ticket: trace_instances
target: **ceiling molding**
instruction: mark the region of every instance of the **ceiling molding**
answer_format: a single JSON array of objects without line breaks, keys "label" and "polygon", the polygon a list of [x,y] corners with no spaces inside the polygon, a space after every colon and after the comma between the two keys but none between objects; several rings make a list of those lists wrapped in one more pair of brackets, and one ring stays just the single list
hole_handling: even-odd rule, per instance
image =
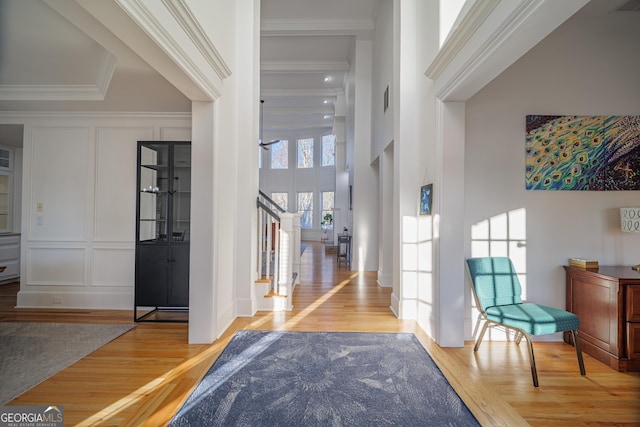
[{"label": "ceiling molding", "polygon": [[163,0],[163,2],[179,24],[218,75],[219,79],[225,79],[231,75],[231,70],[226,63],[214,45],[213,45],[193,13],[184,0]]},{"label": "ceiling molding", "polygon": [[[215,62],[215,58],[209,58],[194,54],[193,49],[201,53],[200,47],[192,43],[185,43],[183,39],[179,39],[180,33],[168,27],[176,22],[166,22],[162,20],[161,13],[155,14],[143,0],[114,0],[131,18],[189,77],[209,98],[204,100],[217,100],[222,94],[222,80],[226,77],[225,73],[219,75],[209,61]],[[212,68],[209,70],[203,69],[201,61],[196,63],[196,59],[202,59]],[[168,7],[163,3],[148,3],[154,7],[164,7],[168,11]],[[202,29],[198,27],[189,31],[197,33]],[[183,34],[193,42],[189,32]],[[181,22],[177,24],[181,26],[187,21]],[[206,38],[201,32],[199,36]],[[185,48],[192,48],[188,52]],[[172,19],[177,19],[173,14]],[[215,76],[217,79],[211,78]]]},{"label": "ceiling molding", "polygon": [[324,124],[315,124],[310,122],[298,124],[293,123],[283,124],[278,124],[267,127],[266,126],[264,130],[272,134],[281,131],[312,132],[316,130],[333,130],[333,120],[326,120],[330,123]]},{"label": "ceiling molding", "polygon": [[289,116],[312,115],[316,115],[320,116],[329,115],[334,115],[334,109],[331,107],[298,107],[294,108],[278,107],[265,107],[264,112],[265,116],[271,116],[275,117],[280,116]]},{"label": "ceiling molding", "polygon": [[447,98],[450,93],[453,93],[458,86],[467,79],[480,64],[490,58],[492,53],[499,49],[502,44],[509,40],[510,36],[522,25],[528,21],[532,15],[538,11],[544,4],[533,0],[520,0],[519,4],[511,12],[494,30],[486,40],[468,57],[463,66],[459,67],[455,74],[438,92],[437,96],[442,99]]},{"label": "ceiling molding", "polygon": [[263,61],[261,64],[261,73],[302,73],[325,72],[346,72],[350,70],[350,65],[348,61],[295,61]]},{"label": "ceiling molding", "polygon": [[281,89],[274,88],[270,89],[261,89],[261,98],[270,97],[270,98],[289,97],[305,97],[309,96],[326,97],[336,96],[340,94],[344,94],[344,90],[341,88],[313,89]]},{"label": "ceiling molding", "polygon": [[4,123],[7,120],[19,121],[26,124],[31,124],[35,121],[40,120],[47,120],[53,118],[93,119],[118,119],[122,120],[133,119],[152,118],[187,120],[191,120],[191,112],[141,112],[137,111],[121,112],[61,111],[0,111],[0,123]]},{"label": "ceiling molding", "polygon": [[261,36],[282,36],[305,35],[370,35],[374,29],[374,22],[370,19],[311,19],[307,20],[297,19],[261,19]]},{"label": "ceiling molding", "polygon": [[103,101],[111,81],[117,62],[117,58],[104,49],[102,60],[96,78],[96,84],[68,85],[0,85],[0,100],[5,101]]},{"label": "ceiling molding", "polygon": [[458,53],[460,52],[467,42],[500,2],[500,0],[488,0],[484,1],[475,1],[470,8],[468,12],[460,22],[457,28],[454,28],[447,38],[425,73],[427,77],[433,80],[437,79],[444,70]]},{"label": "ceiling molding", "polygon": [[435,81],[436,96],[443,101],[465,101],[504,70],[586,4],[590,0],[576,0],[560,2],[556,0],[500,0],[499,4],[485,20],[467,43],[438,75]]}]

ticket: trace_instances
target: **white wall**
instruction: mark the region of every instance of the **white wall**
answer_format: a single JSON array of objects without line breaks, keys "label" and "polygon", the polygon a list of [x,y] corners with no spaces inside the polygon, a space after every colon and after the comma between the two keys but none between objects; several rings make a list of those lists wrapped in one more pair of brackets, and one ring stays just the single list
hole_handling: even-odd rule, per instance
[{"label": "white wall", "polygon": [[[23,158],[21,285],[18,297],[18,307],[53,307],[133,309],[135,216],[136,204],[136,152],[138,140],[190,140],[190,119],[185,115],[168,115],[104,114],[100,115],[76,113],[72,114],[44,114],[25,117],[11,117],[13,121],[25,124]],[[53,304],[53,298],[61,298],[61,304]],[[37,203],[42,203],[42,212],[37,210]]]},{"label": "white wall", "polygon": [[[378,157],[382,152],[393,140],[395,103],[393,101],[397,89],[394,85],[393,76],[394,65],[393,60],[393,2],[384,1],[380,3],[376,17],[373,39],[372,66],[372,94],[371,111],[373,128],[372,132],[372,153]],[[389,85],[389,106],[384,112],[384,90]]]},{"label": "white wall", "polygon": [[[637,71],[640,67],[637,43],[640,38],[640,26],[634,14],[612,14],[604,21],[571,18],[474,96],[467,102],[466,117],[465,185],[466,189],[465,228],[467,234],[466,255],[472,256],[470,233],[473,225],[485,220],[502,221],[499,215],[524,209],[527,234],[517,237],[512,243],[513,250],[526,261],[523,267],[527,299],[564,309],[565,303],[565,283],[563,266],[571,256],[595,259],[602,265],[629,265],[638,263],[640,251],[640,238],[632,234],[623,234],[619,229],[619,207],[640,204],[640,193],[636,191],[611,192],[545,191],[525,191],[524,166],[525,116],[529,114],[560,115],[611,115],[640,114],[640,86],[637,79]],[[465,326],[468,338],[473,328],[468,319]]]}]

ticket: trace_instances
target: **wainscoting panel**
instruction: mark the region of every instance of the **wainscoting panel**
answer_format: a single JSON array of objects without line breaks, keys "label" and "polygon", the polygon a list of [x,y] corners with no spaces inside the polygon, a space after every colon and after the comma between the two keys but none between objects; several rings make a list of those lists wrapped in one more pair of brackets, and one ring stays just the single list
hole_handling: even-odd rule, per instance
[{"label": "wainscoting panel", "polygon": [[30,186],[31,192],[24,195],[30,198],[29,239],[33,241],[85,241],[86,212],[88,192],[89,160],[89,127],[61,127],[59,128],[34,128],[32,132],[31,167],[27,172],[31,174],[30,179],[24,183]]},{"label": "wainscoting panel", "polygon": [[95,198],[94,241],[111,242],[134,241],[135,235],[136,154],[137,140],[153,140],[153,127],[134,127],[130,128],[98,128],[95,158],[96,169]]},{"label": "wainscoting panel", "polygon": [[100,248],[93,251],[93,271],[91,283],[93,287],[129,287],[133,288],[135,275],[135,249]]},{"label": "wainscoting panel", "polygon": [[76,286],[84,286],[85,268],[85,250],[82,248],[29,248],[27,252],[27,282],[28,286],[37,285],[53,285]]}]

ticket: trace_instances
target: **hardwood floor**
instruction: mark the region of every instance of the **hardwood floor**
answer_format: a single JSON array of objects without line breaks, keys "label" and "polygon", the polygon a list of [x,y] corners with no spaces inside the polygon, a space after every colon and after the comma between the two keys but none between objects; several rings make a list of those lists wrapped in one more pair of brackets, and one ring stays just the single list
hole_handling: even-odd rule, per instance
[{"label": "hardwood floor", "polygon": [[[391,290],[376,286],[376,273],[356,273],[335,266],[335,254],[325,254],[322,244],[309,242],[302,259],[301,283],[295,290],[293,312],[259,313],[254,317],[237,319],[219,340],[210,345],[187,345],[187,324],[139,323],[137,327],[13,400],[9,405],[41,405],[58,404],[64,406],[66,425],[132,426],[137,425],[160,426],[167,423],[238,329],[270,330],[394,332],[414,332],[482,425],[585,426],[640,426],[640,373],[618,373],[587,355],[584,356],[587,377],[580,377],[573,347],[563,343],[535,343],[540,388],[532,387],[525,345],[485,341],[476,355],[472,352],[473,343],[468,341],[463,348],[439,348],[411,321],[398,320],[389,309]],[[18,284],[0,285],[0,321],[130,323],[133,317],[132,311],[14,309]]]}]

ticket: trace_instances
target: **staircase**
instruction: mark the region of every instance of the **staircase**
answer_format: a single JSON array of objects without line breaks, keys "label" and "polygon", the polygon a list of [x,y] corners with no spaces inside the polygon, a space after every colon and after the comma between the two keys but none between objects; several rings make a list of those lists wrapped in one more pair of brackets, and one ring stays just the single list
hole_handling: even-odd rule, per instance
[{"label": "staircase", "polygon": [[300,261],[300,214],[286,212],[264,193],[260,191],[257,199],[259,243],[258,248],[258,270],[256,285],[257,307],[259,311],[289,311],[293,309],[292,299],[294,287],[299,283]]}]

